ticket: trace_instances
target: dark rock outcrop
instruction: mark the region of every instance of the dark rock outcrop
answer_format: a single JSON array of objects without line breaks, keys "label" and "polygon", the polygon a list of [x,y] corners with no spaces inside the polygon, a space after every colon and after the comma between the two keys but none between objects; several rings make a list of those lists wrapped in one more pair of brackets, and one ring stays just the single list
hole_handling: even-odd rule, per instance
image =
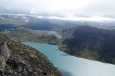
[{"label": "dark rock outcrop", "polygon": [[56,67],[54,67],[52,63],[48,60],[46,56],[39,52],[35,49],[30,47],[8,39],[6,36],[0,33],[0,70],[1,68],[0,72],[0,76],[62,76],[61,74]]}]

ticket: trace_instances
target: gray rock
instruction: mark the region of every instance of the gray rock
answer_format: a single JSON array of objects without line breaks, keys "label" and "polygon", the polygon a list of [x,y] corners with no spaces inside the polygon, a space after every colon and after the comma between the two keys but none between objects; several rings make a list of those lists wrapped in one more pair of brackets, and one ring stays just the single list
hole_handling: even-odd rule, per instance
[{"label": "gray rock", "polygon": [[6,62],[10,56],[10,51],[7,46],[5,42],[1,42],[0,45],[0,70],[4,70],[5,66],[6,66]]}]

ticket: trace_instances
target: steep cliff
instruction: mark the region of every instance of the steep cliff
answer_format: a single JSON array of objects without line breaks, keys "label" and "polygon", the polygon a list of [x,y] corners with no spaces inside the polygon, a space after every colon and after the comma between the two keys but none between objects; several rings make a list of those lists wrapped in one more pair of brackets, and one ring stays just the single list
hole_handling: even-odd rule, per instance
[{"label": "steep cliff", "polygon": [[61,74],[56,67],[54,67],[52,63],[48,60],[46,56],[39,52],[35,49],[30,47],[8,39],[6,36],[0,33],[0,76],[62,76]]}]

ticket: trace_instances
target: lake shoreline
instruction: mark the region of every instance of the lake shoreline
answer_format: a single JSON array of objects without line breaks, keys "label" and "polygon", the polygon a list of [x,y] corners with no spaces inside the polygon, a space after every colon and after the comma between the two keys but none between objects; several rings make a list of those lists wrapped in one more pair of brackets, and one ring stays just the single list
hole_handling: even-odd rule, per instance
[{"label": "lake shoreline", "polygon": [[53,63],[55,67],[59,67],[58,68],[62,73],[63,71],[64,76],[87,76],[85,75],[90,76],[113,76],[115,75],[114,71],[115,69],[115,65],[102,63],[102,62],[95,61],[86,59],[73,56],[69,55],[65,55],[68,54],[58,49],[59,48],[55,45],[40,43],[28,42],[22,42],[22,43],[30,46],[38,50],[48,57],[49,60]]}]

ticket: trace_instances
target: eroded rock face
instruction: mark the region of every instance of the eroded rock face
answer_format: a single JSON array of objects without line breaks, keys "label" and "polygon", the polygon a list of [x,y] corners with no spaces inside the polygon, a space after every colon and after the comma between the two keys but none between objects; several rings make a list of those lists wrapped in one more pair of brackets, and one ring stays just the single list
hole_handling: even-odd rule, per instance
[{"label": "eroded rock face", "polygon": [[7,61],[10,56],[10,51],[7,46],[5,42],[2,42],[0,45],[0,51],[1,57],[2,55],[5,59]]},{"label": "eroded rock face", "polygon": [[61,76],[63,75],[59,72],[57,68],[53,66],[53,65],[47,58],[47,57],[35,49],[30,47],[8,39],[6,36],[0,33],[0,76]]},{"label": "eroded rock face", "polygon": [[0,70],[4,70],[5,66],[6,66],[6,62],[10,56],[10,51],[7,46],[5,42],[1,42],[0,45]]}]

